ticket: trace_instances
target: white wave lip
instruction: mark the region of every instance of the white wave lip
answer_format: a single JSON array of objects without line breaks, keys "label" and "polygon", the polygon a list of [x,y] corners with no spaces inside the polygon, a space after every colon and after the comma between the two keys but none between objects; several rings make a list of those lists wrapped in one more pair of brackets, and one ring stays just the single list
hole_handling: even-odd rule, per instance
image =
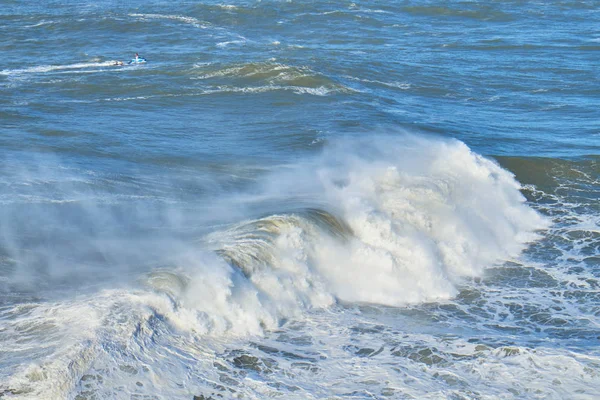
[{"label": "white wave lip", "polygon": [[43,65],[20,69],[4,70],[0,71],[0,75],[16,75],[25,74],[44,73],[56,71],[85,70],[85,69],[103,67],[114,66],[116,61],[112,60],[114,61],[98,62],[78,63],[63,65]]},{"label": "white wave lip", "polygon": [[318,171],[320,182],[332,203],[339,204],[344,217],[355,233],[356,240],[342,252],[332,251],[331,247],[319,249],[323,274],[328,277],[338,298],[349,301],[361,301],[392,305],[398,305],[450,298],[457,293],[456,285],[462,277],[479,276],[485,268],[514,257],[535,237],[534,230],[546,228],[547,222],[525,204],[525,200],[519,191],[520,186],[511,173],[489,160],[473,152],[463,142],[405,136],[402,143],[372,140],[342,144],[324,157],[339,159],[339,151],[352,154],[352,148],[370,152],[369,158],[353,155],[341,161],[341,166],[325,167]]},{"label": "white wave lip", "polygon": [[150,14],[134,13],[128,15],[129,16],[142,19],[163,19],[176,21],[191,25],[197,28],[205,29],[209,26],[205,22],[201,21],[196,18],[187,16],[179,15]]},{"label": "white wave lip", "polygon": [[[456,295],[462,279],[481,275],[485,269],[516,257],[537,236],[536,231],[548,227],[548,222],[528,206],[513,175],[494,162],[473,152],[463,142],[404,135],[399,137],[373,137],[366,139],[341,141],[330,146],[316,159],[290,166],[286,171],[268,176],[259,192],[259,199],[294,205],[294,199],[301,198],[324,206],[331,229],[326,229],[301,213],[273,214],[264,218],[245,221],[226,230],[212,233],[203,241],[225,258],[229,265],[219,258],[203,255],[196,248],[175,263],[180,267],[175,274],[185,277],[186,285],[176,291],[174,308],[163,310],[165,316],[181,329],[207,334],[260,334],[263,329],[276,327],[281,318],[296,317],[313,308],[326,308],[338,301],[371,303],[392,306],[447,300]],[[253,197],[221,200],[234,202],[255,201]],[[337,217],[343,229],[330,220]]]},{"label": "white wave lip", "polygon": [[313,198],[330,205],[333,214],[340,216],[353,233],[348,240],[341,241],[299,216],[273,216],[249,223],[277,237],[271,239],[249,234],[245,225],[212,235],[212,241],[221,243],[259,292],[264,305],[276,304],[277,316],[293,313],[296,308],[326,307],[336,301],[363,302],[395,306],[448,299],[457,294],[457,286],[463,278],[481,275],[485,268],[515,257],[531,241],[536,239],[535,231],[547,227],[547,221],[526,205],[518,183],[511,174],[492,161],[474,153],[462,142],[405,135],[401,139],[385,137],[345,141],[329,147],[319,159],[292,167],[287,172],[270,176],[264,191],[265,198]]},{"label": "white wave lip", "polygon": [[[230,332],[240,336],[274,326],[279,319],[301,314],[309,309],[328,307],[337,301],[364,302],[394,306],[449,299],[457,294],[457,287],[463,278],[480,276],[486,268],[516,257],[527,244],[537,238],[535,231],[547,227],[548,222],[528,206],[513,175],[492,161],[472,152],[463,142],[408,135],[343,140],[331,144],[316,158],[289,166],[284,171],[267,176],[252,195],[233,194],[220,199],[219,207],[234,209],[245,202],[260,200],[298,210],[307,207],[321,209],[320,213],[328,216],[319,223],[300,212],[278,214],[276,210],[262,219],[250,219],[228,229],[212,233],[203,240],[207,248],[176,241],[178,250],[170,240],[164,246],[175,267],[174,274],[190,283],[173,293],[173,310],[164,312],[167,318],[176,321],[183,310],[190,310],[200,321],[187,323],[189,329],[204,334]],[[128,243],[108,249],[111,259],[130,259]],[[165,293],[148,284],[148,288],[160,297]],[[140,251],[138,263],[149,262]],[[225,259],[209,253],[214,250]]]},{"label": "white wave lip", "polygon": [[[277,63],[270,62],[262,64],[244,64],[226,67],[225,68],[205,71],[191,79],[204,80],[214,78],[237,79],[241,78],[251,80],[253,84],[259,86],[249,86],[247,82],[244,87],[227,85],[221,85],[205,91],[206,94],[229,92],[234,93],[260,93],[272,91],[290,91],[296,94],[306,94],[318,96],[325,96],[336,93],[348,93],[357,92],[357,90],[339,84],[317,73],[306,67],[298,67]],[[194,66],[201,69],[205,65],[198,65]]]}]

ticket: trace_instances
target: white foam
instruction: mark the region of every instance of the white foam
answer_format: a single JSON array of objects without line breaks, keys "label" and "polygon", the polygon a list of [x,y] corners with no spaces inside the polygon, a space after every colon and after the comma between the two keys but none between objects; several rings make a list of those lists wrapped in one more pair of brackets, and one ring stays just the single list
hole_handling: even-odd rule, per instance
[{"label": "white foam", "polygon": [[[273,216],[257,223],[274,227],[277,239],[266,247],[261,238],[249,240],[244,225],[211,238],[211,243],[220,243],[243,259],[242,268],[249,271],[249,280],[274,304],[286,304],[273,315],[285,317],[287,304],[293,304],[288,311],[294,313],[298,308],[326,307],[334,299],[390,305],[399,305],[451,298],[462,278],[480,276],[485,269],[518,255],[527,243],[536,239],[535,230],[547,227],[548,222],[526,205],[512,174],[491,161],[474,153],[464,144],[458,141],[403,135],[399,137],[371,137],[367,140],[347,140],[327,148],[322,156],[310,162],[291,166],[284,172],[269,176],[261,199],[312,198],[343,219],[355,234],[344,243],[324,233],[302,218]],[[299,286],[289,286],[287,282],[296,282]]]},{"label": "white foam", "polygon": [[349,244],[341,246],[325,239],[311,245],[316,269],[330,282],[332,293],[339,299],[397,305],[449,298],[456,293],[455,285],[463,277],[479,276],[484,269],[517,254],[527,242],[536,238],[532,231],[548,226],[546,221],[527,206],[512,175],[493,162],[473,153],[462,142],[422,138],[407,135],[400,139],[371,137],[368,141],[349,141],[327,150],[321,159],[314,164],[295,168],[291,174],[271,178],[270,190],[297,194],[320,193],[326,197],[329,204],[336,204],[343,218],[353,229],[355,237]]},{"label": "white foam", "polygon": [[205,29],[209,26],[207,23],[196,18],[182,15],[157,14],[133,13],[127,15],[143,19],[164,19],[177,21],[192,25],[193,26],[198,28]]},{"label": "white foam", "polygon": [[[274,91],[291,91],[297,94],[305,94],[317,96],[326,96],[343,90],[336,88],[323,87],[325,86],[313,88],[294,86],[266,85],[265,86],[247,87],[234,87],[222,86],[215,89],[209,89],[204,91],[203,94],[226,93],[262,93]],[[343,88],[349,91],[351,89]]]},{"label": "white foam", "polygon": [[372,80],[359,78],[351,76],[346,76],[346,78],[362,82],[373,83],[384,86],[396,88],[404,90],[407,90],[411,88],[411,84],[410,83],[400,82],[387,82],[376,80]]},{"label": "white foam", "polygon": [[[258,200],[294,206],[294,199],[302,198],[301,204],[316,204],[351,228],[341,238],[300,212],[268,215],[213,232],[200,242],[191,244],[174,238],[149,245],[168,253],[170,265],[147,269],[138,276],[139,287],[127,287],[121,269],[124,260],[148,260],[138,242],[97,243],[97,250],[115,260],[121,289],[108,289],[39,305],[34,316],[15,311],[14,331],[3,340],[14,340],[32,320],[42,327],[47,321],[59,326],[59,334],[46,336],[47,352],[33,362],[20,364],[7,381],[10,390],[29,390],[23,398],[68,398],[84,372],[95,369],[104,379],[97,389],[127,386],[137,393],[155,391],[181,396],[199,385],[195,378],[180,387],[181,374],[198,367],[213,368],[215,339],[229,342],[275,330],[286,317],[312,324],[307,329],[325,349],[315,368],[327,368],[323,376],[295,371],[295,379],[289,378],[290,360],[281,360],[276,379],[302,387],[299,398],[308,393],[346,396],[350,389],[363,391],[369,378],[379,390],[402,390],[420,399],[440,387],[433,375],[437,371],[469,382],[485,391],[489,387],[469,380],[469,370],[494,383],[496,390],[517,387],[520,374],[531,372],[528,359],[545,364],[548,371],[535,379],[535,387],[551,395],[574,389],[590,390],[592,376],[550,391],[542,387],[555,377],[553,366],[570,362],[573,371],[581,371],[586,361],[557,350],[533,352],[523,348],[510,359],[490,349],[482,358],[473,344],[459,343],[450,350],[478,360],[479,364],[457,361],[453,367],[415,365],[411,358],[396,358],[387,347],[378,360],[348,355],[348,349],[364,339],[359,334],[348,340],[348,330],[358,317],[345,311],[324,313],[325,321],[311,320],[311,310],[331,309],[337,301],[400,305],[452,298],[462,278],[480,275],[487,268],[518,254],[528,241],[537,239],[534,232],[548,223],[527,206],[512,175],[458,141],[400,135],[336,141],[314,159],[292,165],[266,177],[252,195],[238,194],[218,199],[222,208],[243,214],[243,205]],[[249,396],[277,391],[248,375],[240,386]],[[117,217],[102,215],[102,210],[90,205],[89,214],[100,214],[104,229],[120,227]],[[402,338],[416,345],[450,346],[422,336]],[[401,383],[404,370],[419,378],[419,384],[385,383],[386,379]],[[189,220],[171,209],[165,219],[175,226]],[[31,351],[37,351],[44,330],[39,328]],[[365,346],[383,338],[364,334]],[[207,372],[215,382],[225,375],[213,370]],[[66,268],[59,256],[52,268]],[[138,372],[126,373],[130,362]],[[147,374],[140,372],[145,365],[153,368]],[[394,336],[384,339],[386,343],[400,340]],[[231,255],[231,266],[221,254]],[[401,371],[388,368],[401,363]]]},{"label": "white foam", "polygon": [[[311,318],[301,333],[309,332],[320,354],[320,361],[313,366],[318,372],[303,372],[292,367],[276,376],[284,383],[302,389],[286,394],[286,398],[301,399],[319,394],[343,398],[359,393],[365,397],[430,399],[471,397],[488,399],[505,398],[569,398],[592,399],[597,389],[598,374],[594,367],[600,360],[597,354],[586,355],[573,353],[567,350],[543,346],[534,349],[519,345],[490,347],[450,336],[437,337],[430,334],[389,331],[377,332],[378,322],[367,319],[363,316],[344,313]],[[370,330],[358,334],[351,333],[348,328],[362,325]],[[359,349],[371,350],[374,355],[357,355]],[[400,326],[401,321],[386,321],[388,326]],[[281,342],[273,340],[269,345],[281,347]]]},{"label": "white foam", "polygon": [[114,66],[115,61],[108,61],[102,62],[79,63],[63,65],[43,65],[20,69],[14,69],[4,70],[0,71],[0,75],[18,75],[27,74],[44,73],[56,71],[62,71],[81,70],[85,70],[91,68]]},{"label": "white foam", "polygon": [[[207,79],[215,77],[230,76],[237,77],[235,76],[250,77],[254,75],[267,74],[271,73],[273,71],[287,71],[292,70],[297,74],[304,73],[308,74],[313,72],[309,70],[305,70],[304,68],[297,68],[298,72],[296,72],[296,68],[288,65],[276,63],[272,64],[266,63],[261,65],[247,64],[242,64],[220,69],[197,76],[193,79]],[[194,68],[202,68],[205,66],[211,64],[196,64]]]},{"label": "white foam", "polygon": [[82,373],[86,370],[98,350],[94,341],[97,330],[100,326],[100,314],[91,299],[85,299],[89,301],[79,301],[60,303],[32,304],[24,304],[15,307],[14,316],[3,322],[4,338],[0,343],[4,349],[5,361],[12,360],[30,352],[38,356],[16,365],[9,378],[3,383],[10,388],[20,390],[19,398],[44,399],[65,398]]},{"label": "white foam", "polygon": [[244,39],[240,39],[242,40],[235,40],[220,42],[215,45],[218,47],[223,48],[227,47],[231,45],[244,45],[246,44],[246,40]]},{"label": "white foam", "polygon": [[[457,292],[457,286],[463,277],[480,276],[485,269],[518,255],[528,241],[537,239],[534,230],[546,227],[548,222],[527,206],[512,175],[493,162],[474,153],[462,142],[403,135],[399,137],[372,136],[367,140],[347,140],[327,148],[321,156],[309,162],[288,166],[285,172],[272,174],[265,181],[259,198],[285,203],[287,198],[312,199],[345,221],[354,233],[343,242],[322,230],[310,220],[298,215],[272,215],[263,219],[245,222],[228,230],[215,232],[207,238],[210,247],[227,251],[238,260],[239,268],[229,266],[221,259],[183,247],[184,251],[168,246],[177,256],[174,262],[181,269],[176,273],[190,282],[182,290],[174,294],[177,306],[159,296],[143,297],[156,309],[177,327],[206,335],[240,335],[260,333],[266,327],[274,327],[279,319],[300,315],[310,309],[328,307],[337,300],[393,305],[401,305],[452,298]],[[237,198],[219,200],[225,205],[232,201],[231,206],[255,199]]]},{"label": "white foam", "polygon": [[23,27],[28,28],[32,28],[46,25],[55,23],[56,22],[51,20],[45,21],[47,20],[43,20],[35,24],[31,25],[26,25]]}]

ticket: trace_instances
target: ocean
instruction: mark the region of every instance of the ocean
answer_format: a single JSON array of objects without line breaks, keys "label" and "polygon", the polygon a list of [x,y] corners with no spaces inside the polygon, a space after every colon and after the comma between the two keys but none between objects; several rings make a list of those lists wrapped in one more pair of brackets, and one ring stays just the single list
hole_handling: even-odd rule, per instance
[{"label": "ocean", "polygon": [[[523,1],[510,0],[234,1],[3,0],[0,16],[0,398],[5,399],[555,399],[596,399],[600,390],[600,2],[589,0]],[[127,64],[137,52],[147,63]]]}]

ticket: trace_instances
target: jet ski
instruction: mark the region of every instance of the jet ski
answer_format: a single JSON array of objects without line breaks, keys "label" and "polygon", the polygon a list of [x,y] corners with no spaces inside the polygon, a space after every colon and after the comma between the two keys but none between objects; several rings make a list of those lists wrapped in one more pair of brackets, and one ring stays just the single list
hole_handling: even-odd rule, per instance
[{"label": "jet ski", "polygon": [[141,57],[137,57],[137,58],[132,59],[127,63],[130,64],[137,64],[146,63],[147,61],[146,59]]}]

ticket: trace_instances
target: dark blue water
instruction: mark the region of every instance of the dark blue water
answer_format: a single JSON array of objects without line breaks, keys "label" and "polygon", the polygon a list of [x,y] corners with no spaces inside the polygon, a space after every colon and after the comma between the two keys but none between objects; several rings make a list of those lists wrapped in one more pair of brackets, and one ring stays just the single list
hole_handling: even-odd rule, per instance
[{"label": "dark blue water", "polygon": [[[0,397],[15,398],[227,398],[594,398],[599,388],[600,167],[599,5],[594,1],[521,2],[517,1],[311,1],[173,2],[158,1],[36,2],[7,0],[0,7],[0,303]],[[136,52],[149,61],[138,65],[127,64]]]}]

